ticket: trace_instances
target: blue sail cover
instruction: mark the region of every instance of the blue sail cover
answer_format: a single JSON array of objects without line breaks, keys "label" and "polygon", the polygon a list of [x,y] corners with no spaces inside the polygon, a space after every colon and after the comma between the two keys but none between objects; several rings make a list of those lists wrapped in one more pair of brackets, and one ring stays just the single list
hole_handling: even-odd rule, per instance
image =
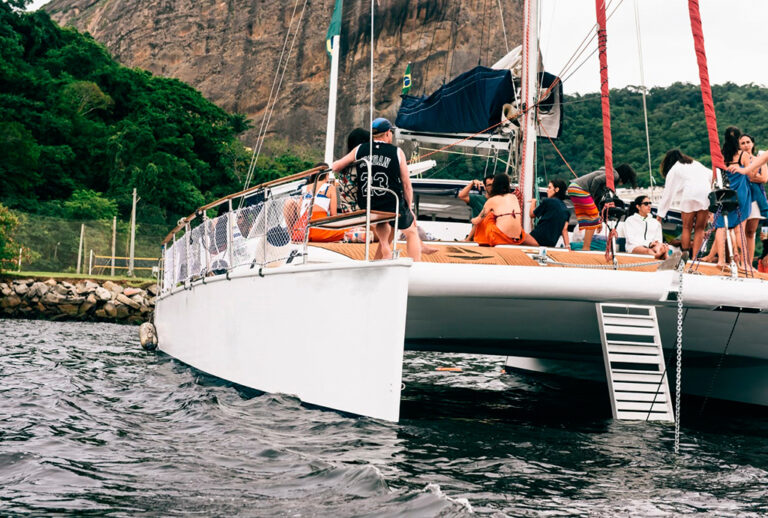
[{"label": "blue sail cover", "polygon": [[510,70],[498,70],[481,66],[477,66],[444,85],[431,95],[418,97],[407,95],[402,95],[402,102],[394,125],[400,128],[415,131],[446,133],[476,133],[496,124],[501,120],[503,104],[512,102],[514,98],[514,88]]}]

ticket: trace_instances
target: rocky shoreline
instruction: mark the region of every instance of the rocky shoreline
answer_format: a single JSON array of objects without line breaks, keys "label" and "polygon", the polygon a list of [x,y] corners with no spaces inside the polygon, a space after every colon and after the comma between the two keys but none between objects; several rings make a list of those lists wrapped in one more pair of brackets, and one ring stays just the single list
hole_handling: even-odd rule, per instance
[{"label": "rocky shoreline", "polygon": [[114,281],[78,280],[73,281],[50,279],[19,279],[6,277],[0,280],[0,317],[55,320],[107,322],[127,324],[139,324],[151,321],[154,309],[157,287],[155,283],[149,283],[142,288],[122,285]]}]

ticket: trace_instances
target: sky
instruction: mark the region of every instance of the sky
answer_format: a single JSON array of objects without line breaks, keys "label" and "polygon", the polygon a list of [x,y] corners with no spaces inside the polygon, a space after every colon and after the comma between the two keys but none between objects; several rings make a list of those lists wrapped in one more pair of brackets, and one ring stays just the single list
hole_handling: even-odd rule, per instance
[{"label": "sky", "polygon": [[[666,86],[677,81],[698,84],[698,73],[686,0],[608,0],[607,9],[610,17],[607,24],[609,80],[611,89],[641,84],[641,77],[635,11],[637,5],[642,46],[644,76],[646,87]],[[768,86],[768,66],[765,61],[768,46],[768,0],[699,0],[711,83],[720,84],[730,81],[739,84],[753,83]],[[559,75],[585,36],[594,34],[595,14],[595,0],[540,0],[541,49],[546,70]],[[562,74],[566,94],[595,92],[599,90],[599,71],[597,53],[574,72]],[[597,47],[594,39],[578,63]],[[49,0],[35,0],[29,8],[37,9]]]},{"label": "sky", "polygon": [[[607,51],[610,88],[621,88],[628,85],[642,85],[635,10],[637,4],[646,88],[665,86],[678,81],[699,84],[698,71],[691,32],[687,0],[608,0],[607,13],[615,12],[607,21]],[[711,84],[721,84],[729,81],[738,84],[754,83],[768,86],[768,66],[765,60],[768,50],[768,0],[699,0]],[[546,71],[559,75],[586,35],[593,34],[596,17],[594,0],[541,0],[540,15],[540,43]],[[569,73],[564,73],[564,94],[599,92],[599,65],[596,53],[569,78]],[[595,38],[578,63],[598,46]]]}]

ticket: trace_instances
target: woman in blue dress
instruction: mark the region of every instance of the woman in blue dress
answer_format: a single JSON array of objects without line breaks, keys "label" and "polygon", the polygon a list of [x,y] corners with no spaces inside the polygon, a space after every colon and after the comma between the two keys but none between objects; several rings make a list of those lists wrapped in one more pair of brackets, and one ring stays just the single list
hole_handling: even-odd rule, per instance
[{"label": "woman in blue dress", "polygon": [[[734,172],[727,170],[727,178],[731,189],[736,192],[738,200],[738,207],[727,214],[728,230],[735,230],[735,234],[732,234],[734,250],[741,246],[742,237],[744,233],[744,225],[750,213],[752,201],[752,197],[749,176],[740,172]],[[734,126],[730,126],[725,131],[722,149],[722,153],[726,166],[736,165],[744,168],[750,163],[750,157],[740,149],[739,140],[742,135],[740,129]],[[725,266],[725,216],[721,214],[715,220],[716,236],[714,248],[717,252],[717,266]],[[746,248],[740,256],[739,265],[745,267]]]}]

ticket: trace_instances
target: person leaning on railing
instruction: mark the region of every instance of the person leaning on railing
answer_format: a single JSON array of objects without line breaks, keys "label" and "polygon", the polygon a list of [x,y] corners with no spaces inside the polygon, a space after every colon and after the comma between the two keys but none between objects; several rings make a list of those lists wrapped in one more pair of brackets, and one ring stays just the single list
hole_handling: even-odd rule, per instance
[{"label": "person leaning on railing", "polygon": [[[395,198],[391,193],[375,187],[385,188],[394,191],[399,201],[398,211],[399,215],[397,226],[406,235],[407,253],[414,261],[420,261],[422,245],[415,222],[415,217],[411,209],[413,201],[413,192],[405,156],[402,150],[392,144],[393,138],[393,125],[386,118],[376,118],[372,124],[373,150],[369,142],[362,143],[343,157],[332,164],[333,171],[338,172],[358,161],[371,156],[372,175],[375,182],[374,187],[371,191],[371,210],[395,212]],[[392,254],[391,245],[394,222],[376,224],[371,227],[380,242],[373,259],[389,258]],[[368,169],[364,161],[357,164],[358,204],[362,208],[367,208],[366,190],[368,185]]]}]

